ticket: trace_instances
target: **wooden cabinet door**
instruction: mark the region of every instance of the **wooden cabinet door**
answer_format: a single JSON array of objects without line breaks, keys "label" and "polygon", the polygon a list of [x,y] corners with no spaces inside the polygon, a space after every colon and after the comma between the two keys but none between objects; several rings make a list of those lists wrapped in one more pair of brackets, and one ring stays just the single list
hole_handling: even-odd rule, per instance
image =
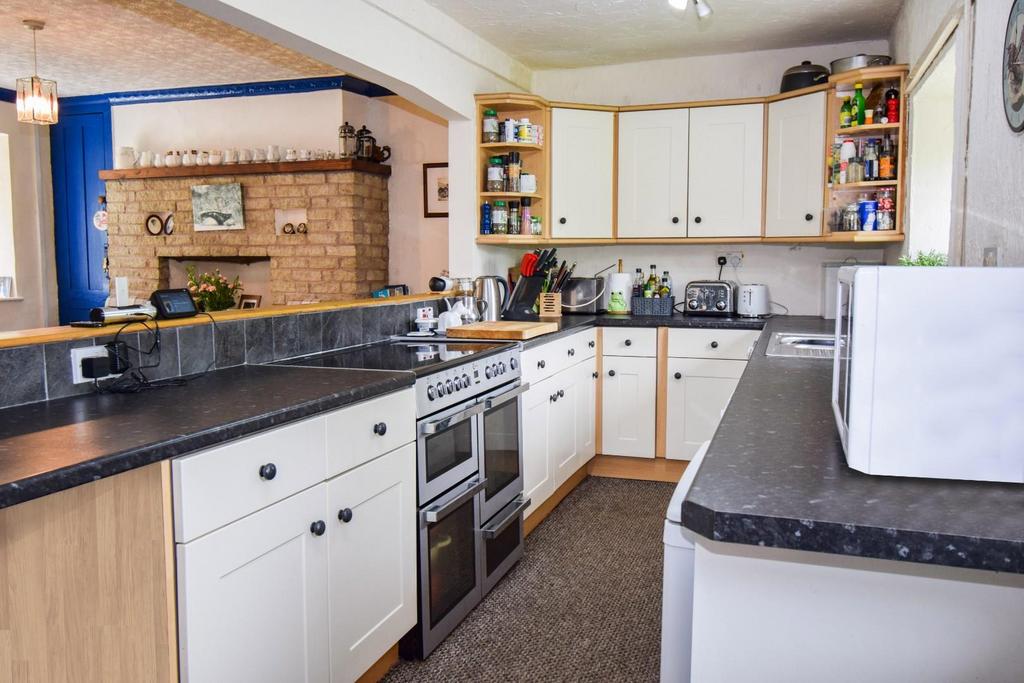
[{"label": "wooden cabinet door", "polygon": [[553,485],[555,490],[570,477],[581,465],[579,450],[577,425],[579,420],[580,396],[579,376],[575,366],[562,371],[553,377],[550,395],[549,424],[549,454],[550,468],[553,474]]},{"label": "wooden cabinet door", "polygon": [[395,644],[417,621],[416,551],[417,547],[416,470],[415,444],[408,444],[328,481],[328,513],[330,629],[330,680],[335,683],[355,681]]},{"label": "wooden cabinet door", "polygon": [[687,237],[717,237],[760,236],[761,226],[764,121],[764,104],[749,104],[694,108],[690,112],[688,195],[689,217]]},{"label": "wooden cabinet door", "polygon": [[603,356],[602,417],[602,454],[654,458],[656,385],[656,359],[618,356]]},{"label": "wooden cabinet door", "polygon": [[276,683],[280,681],[327,682],[329,674],[327,557],[329,537],[315,534],[310,526],[320,521],[329,529],[326,502],[327,484],[317,485],[177,548],[181,679],[190,683],[232,681]]},{"label": "wooden cabinet door", "polygon": [[770,237],[789,236],[816,236],[821,233],[823,194],[823,169],[826,104],[826,92],[816,92],[795,98],[773,102],[768,105],[768,146],[765,234]]},{"label": "wooden cabinet door", "polygon": [[722,413],[728,404],[746,365],[746,361],[726,360],[668,358],[666,455],[668,459],[690,460],[704,442],[712,438],[720,422]]},{"label": "wooden cabinet door", "polygon": [[685,237],[687,214],[689,109],[666,109],[653,111],[624,112],[619,115],[618,156],[618,237]]},{"label": "wooden cabinet door", "polygon": [[591,460],[596,453],[595,429],[596,425],[596,384],[600,377],[595,377],[596,371],[596,358],[593,357],[574,366],[573,371],[577,373],[577,385],[578,389],[576,393],[577,403],[576,439],[579,458],[578,466],[582,466]]},{"label": "wooden cabinet door", "polygon": [[553,382],[552,378],[533,385],[523,396],[523,481],[524,495],[532,501],[526,512],[527,517],[554,492],[553,477],[549,463],[549,408]]},{"label": "wooden cabinet door", "polygon": [[614,140],[614,124],[615,116],[613,112],[554,108],[552,112],[552,122],[550,135],[551,155],[551,207],[552,235],[556,237],[579,238],[612,238],[612,211]]}]

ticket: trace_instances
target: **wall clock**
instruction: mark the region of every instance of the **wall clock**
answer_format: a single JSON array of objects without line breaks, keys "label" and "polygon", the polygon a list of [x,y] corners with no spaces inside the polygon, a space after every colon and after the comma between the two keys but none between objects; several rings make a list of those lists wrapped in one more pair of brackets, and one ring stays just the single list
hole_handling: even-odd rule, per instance
[{"label": "wall clock", "polygon": [[1011,129],[1017,132],[1024,131],[1024,0],[1015,0],[1010,10],[1003,49],[1003,97],[1005,114]]}]

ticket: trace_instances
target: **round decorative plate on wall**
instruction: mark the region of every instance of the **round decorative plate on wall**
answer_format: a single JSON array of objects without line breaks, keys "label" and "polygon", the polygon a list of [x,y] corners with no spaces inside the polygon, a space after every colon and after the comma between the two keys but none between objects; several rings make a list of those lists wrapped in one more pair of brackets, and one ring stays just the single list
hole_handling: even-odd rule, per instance
[{"label": "round decorative plate on wall", "polygon": [[1015,0],[1010,10],[1003,50],[1003,97],[1005,114],[1011,129],[1017,132],[1024,131],[1024,0]]},{"label": "round decorative plate on wall", "polygon": [[159,215],[155,214],[150,214],[146,219],[145,225],[148,233],[153,236],[160,235],[163,230],[163,221]]}]

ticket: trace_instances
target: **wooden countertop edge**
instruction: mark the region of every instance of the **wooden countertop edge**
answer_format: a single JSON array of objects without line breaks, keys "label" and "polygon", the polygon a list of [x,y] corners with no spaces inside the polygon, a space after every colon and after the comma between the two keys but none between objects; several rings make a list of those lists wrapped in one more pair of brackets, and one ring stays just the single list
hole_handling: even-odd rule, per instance
[{"label": "wooden countertop edge", "polygon": [[[293,314],[324,312],[354,308],[433,300],[445,296],[449,296],[451,292],[428,292],[414,295],[380,298],[369,298],[345,301],[279,306],[250,310],[231,309],[212,313],[213,318],[217,323],[232,321],[274,317]],[[67,326],[47,327],[0,333],[0,348],[4,348],[85,339],[114,334],[121,326],[113,324],[100,328],[79,328]],[[201,314],[193,318],[159,321],[160,326],[164,328],[182,327],[210,323],[210,318]],[[126,333],[141,331],[145,329],[141,324],[134,324],[125,329]]]}]

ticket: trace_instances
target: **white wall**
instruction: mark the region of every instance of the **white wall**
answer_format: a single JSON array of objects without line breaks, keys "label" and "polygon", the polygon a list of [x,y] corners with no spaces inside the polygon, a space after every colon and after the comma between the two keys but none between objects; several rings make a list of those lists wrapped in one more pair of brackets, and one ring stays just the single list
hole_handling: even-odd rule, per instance
[{"label": "white wall", "polygon": [[57,324],[56,278],[54,261],[52,196],[48,129],[43,127],[17,122],[15,104],[0,101],[0,132],[9,136],[12,183],[12,212],[14,223],[14,258],[16,266],[16,294],[24,300],[0,302],[0,331],[6,331],[48,326]]},{"label": "white wall", "polygon": [[337,129],[342,119],[342,90],[325,90],[303,93],[122,105],[112,107],[113,147],[132,146],[136,151],[147,150],[164,153],[170,150],[197,149],[251,148],[277,144],[282,148],[300,148],[337,150]]},{"label": "white wall", "polygon": [[941,28],[945,19],[956,5],[962,5],[964,0],[905,0],[890,35],[891,53],[897,63],[909,64],[914,67],[929,48],[937,31]]},{"label": "white wall", "polygon": [[422,164],[448,162],[448,131],[446,125],[390,104],[380,98],[369,98],[345,92],[344,101],[345,119],[357,127],[365,121],[381,145],[389,145],[392,150],[391,160],[392,174],[389,180],[389,284],[408,284],[412,292],[427,291],[429,278],[448,268],[448,238],[449,222],[447,218],[424,218]]},{"label": "white wall", "polygon": [[851,43],[698,57],[657,60],[616,65],[569,69],[543,70],[534,72],[533,89],[535,93],[554,100],[596,104],[623,105],[764,96],[777,93],[784,71],[806,59],[828,67],[829,61],[859,53],[888,54],[887,41],[867,41]]}]

